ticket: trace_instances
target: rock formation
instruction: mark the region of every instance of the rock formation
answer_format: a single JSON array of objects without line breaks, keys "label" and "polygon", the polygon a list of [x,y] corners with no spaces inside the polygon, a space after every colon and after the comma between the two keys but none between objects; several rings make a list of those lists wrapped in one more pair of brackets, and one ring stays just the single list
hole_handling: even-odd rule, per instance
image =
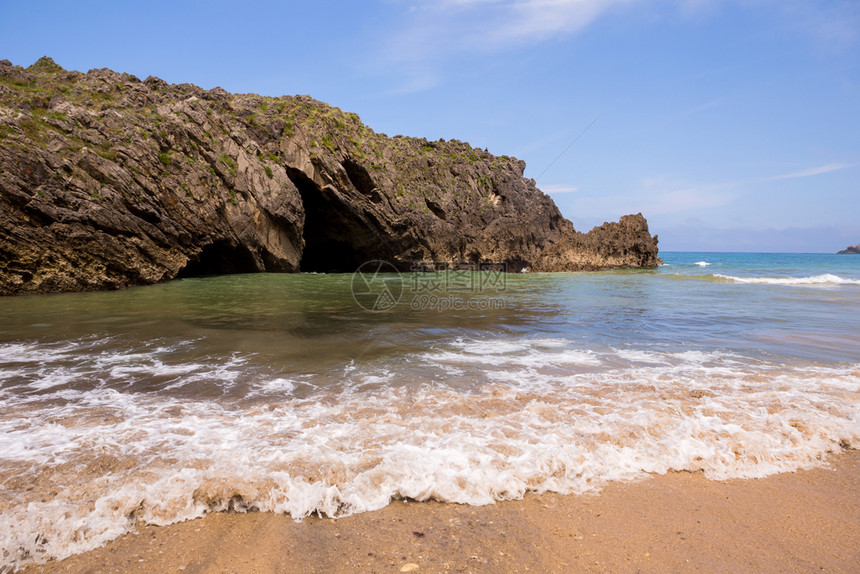
[{"label": "rock formation", "polygon": [[583,234],[576,231],[551,200],[524,176],[525,162],[491,154],[459,141],[435,141],[374,133],[356,116],[305,96],[267,97],[231,94],[219,88],[205,90],[190,84],[170,85],[154,76],[143,80],[103,68],[84,73],[65,71],[46,57],[25,69],[0,60],[0,294],[108,289],[159,282],[185,276],[241,272],[352,271],[367,259],[384,259],[405,270],[418,262],[504,262],[510,270],[552,271],[657,266],[657,243],[642,215],[627,216]]},{"label": "rock formation", "polygon": [[860,244],[855,244],[857,245],[853,245],[849,246],[845,249],[838,252],[836,253],[839,254],[860,254]]}]

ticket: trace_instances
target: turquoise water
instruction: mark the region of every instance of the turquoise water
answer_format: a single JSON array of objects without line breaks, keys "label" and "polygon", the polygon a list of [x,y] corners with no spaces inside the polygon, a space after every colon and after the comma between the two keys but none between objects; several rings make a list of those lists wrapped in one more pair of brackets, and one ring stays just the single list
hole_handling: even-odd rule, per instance
[{"label": "turquoise water", "polygon": [[674,470],[701,470],[708,478],[757,477],[826,463],[826,456],[860,441],[860,256],[787,254],[662,253],[665,265],[655,270],[546,274],[506,274],[462,271],[433,274],[376,274],[373,265],[357,275],[242,275],[191,279],[115,292],[0,298],[0,563],[7,566],[85,551],[127,531],[138,522],[165,524],[227,509],[338,516],[378,509],[394,498],[485,504],[534,492],[578,493],[599,490],[604,483]]},{"label": "turquoise water", "polygon": [[[683,293],[685,299],[671,303],[687,313],[701,313],[708,318],[709,328],[694,328],[689,336],[704,345],[721,343],[746,353],[753,353],[758,349],[790,361],[794,358],[857,362],[860,358],[858,335],[860,328],[860,257],[828,254],[685,253],[663,253],[665,265],[659,269],[659,277],[684,282],[704,282],[717,284],[710,288],[701,286],[673,290],[676,296]],[[727,339],[721,339],[712,332],[725,326]]]}]

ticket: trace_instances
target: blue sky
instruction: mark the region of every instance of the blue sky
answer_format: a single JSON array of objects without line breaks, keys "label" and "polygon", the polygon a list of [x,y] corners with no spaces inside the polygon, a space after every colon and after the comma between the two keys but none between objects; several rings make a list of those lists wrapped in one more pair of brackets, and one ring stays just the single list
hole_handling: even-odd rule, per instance
[{"label": "blue sky", "polygon": [[736,0],[395,0],[335,2],[39,2],[3,0],[0,6],[0,57],[25,66],[46,54],[68,69],[110,68],[138,75],[267,95],[307,94],[357,114],[377,132],[459,140],[527,161],[527,172],[581,231],[629,212],[643,211],[665,250],[832,252],[860,241],[860,3],[854,1]]}]

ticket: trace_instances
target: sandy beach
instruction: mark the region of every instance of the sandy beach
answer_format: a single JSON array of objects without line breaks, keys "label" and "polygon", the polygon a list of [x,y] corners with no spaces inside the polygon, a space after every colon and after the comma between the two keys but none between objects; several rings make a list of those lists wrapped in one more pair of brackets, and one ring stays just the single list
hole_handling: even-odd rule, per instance
[{"label": "sandy beach", "polygon": [[0,574],[445,573],[860,573],[860,220],[857,215],[860,60],[860,0],[832,2],[521,0],[267,2],[257,4],[96,2],[4,2],[0,20]]},{"label": "sandy beach", "polygon": [[709,481],[698,473],[672,473],[632,483],[609,483],[599,495],[569,496],[550,494],[527,496],[524,500],[479,507],[437,503],[395,502],[382,510],[334,520],[311,518],[298,523],[286,516],[269,513],[214,513],[204,518],[165,527],[145,526],[96,550],[59,561],[30,567],[23,572],[175,572],[192,573],[239,572],[581,572],[860,572],[860,451],[847,451],[830,458],[826,467],[750,480]]}]

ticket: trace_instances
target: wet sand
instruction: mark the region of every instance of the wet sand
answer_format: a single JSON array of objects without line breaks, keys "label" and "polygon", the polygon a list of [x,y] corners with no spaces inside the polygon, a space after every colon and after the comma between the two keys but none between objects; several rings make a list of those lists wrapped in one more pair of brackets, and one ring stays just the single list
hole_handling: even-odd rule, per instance
[{"label": "wet sand", "polygon": [[675,473],[650,477],[636,483],[610,484],[598,495],[568,496],[549,494],[527,496],[525,500],[478,507],[436,503],[396,502],[381,510],[336,520],[313,518],[297,523],[285,515],[217,513],[204,518],[165,527],[145,526],[96,550],[56,562],[28,568],[25,572],[239,573],[372,572],[760,572],[860,572],[860,451],[847,451],[830,458],[828,467],[752,480],[709,481],[697,473]]}]

